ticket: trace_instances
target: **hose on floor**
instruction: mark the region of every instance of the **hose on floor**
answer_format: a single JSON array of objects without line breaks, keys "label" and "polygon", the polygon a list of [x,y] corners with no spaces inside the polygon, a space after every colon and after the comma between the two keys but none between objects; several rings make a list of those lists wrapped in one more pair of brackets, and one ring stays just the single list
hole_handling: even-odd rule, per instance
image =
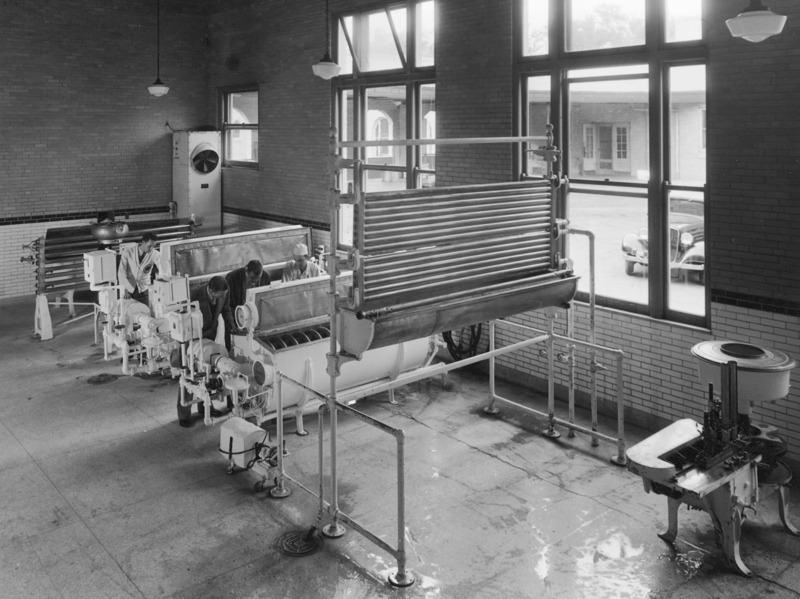
[{"label": "hose on floor", "polygon": [[476,355],[479,347],[482,335],[482,323],[478,323],[455,331],[448,331],[441,333],[450,354],[456,361]]}]

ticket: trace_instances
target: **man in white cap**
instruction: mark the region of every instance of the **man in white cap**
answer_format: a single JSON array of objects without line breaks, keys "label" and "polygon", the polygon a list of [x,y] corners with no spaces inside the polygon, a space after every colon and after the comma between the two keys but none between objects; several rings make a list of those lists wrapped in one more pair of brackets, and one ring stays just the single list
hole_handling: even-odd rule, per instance
[{"label": "man in white cap", "polygon": [[302,243],[298,243],[293,250],[294,259],[287,262],[283,269],[282,277],[282,281],[285,282],[316,277],[327,273],[315,263],[309,260],[308,247]]}]

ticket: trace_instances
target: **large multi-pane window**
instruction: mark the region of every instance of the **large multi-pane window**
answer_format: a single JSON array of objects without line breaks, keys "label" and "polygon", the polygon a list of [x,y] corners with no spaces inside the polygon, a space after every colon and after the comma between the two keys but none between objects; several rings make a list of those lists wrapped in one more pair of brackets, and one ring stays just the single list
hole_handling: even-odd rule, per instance
[{"label": "large multi-pane window", "polygon": [[258,89],[236,89],[222,92],[222,125],[225,166],[241,166],[256,167],[258,163]]},{"label": "large multi-pane window", "polygon": [[[520,134],[541,136],[548,121],[554,125],[558,145],[563,151],[561,170],[570,180],[563,210],[573,227],[595,233],[595,279],[590,279],[588,237],[567,236],[567,251],[580,275],[579,296],[585,298],[593,281],[598,304],[703,325],[707,308],[705,251],[706,111],[705,64],[706,49],[702,39],[702,0],[563,0],[520,0],[520,21],[517,65],[524,107],[520,112]],[[542,176],[546,165],[524,151],[519,157],[523,176]]]},{"label": "large multi-pane window", "polygon": [[[363,147],[343,149],[343,157],[360,159],[364,172],[361,182],[367,192],[434,186],[435,182],[435,162],[436,148],[434,144],[409,145],[408,140],[434,139],[436,135],[434,54],[434,0],[409,0],[389,4],[362,12],[340,16],[336,19],[337,29],[336,60],[342,68],[340,75],[334,80],[336,122],[340,141],[377,142]],[[340,211],[339,235],[340,243],[345,246],[352,244],[352,209],[344,205]],[[343,192],[351,190],[354,183],[352,170],[346,168],[341,172],[339,185]]]}]

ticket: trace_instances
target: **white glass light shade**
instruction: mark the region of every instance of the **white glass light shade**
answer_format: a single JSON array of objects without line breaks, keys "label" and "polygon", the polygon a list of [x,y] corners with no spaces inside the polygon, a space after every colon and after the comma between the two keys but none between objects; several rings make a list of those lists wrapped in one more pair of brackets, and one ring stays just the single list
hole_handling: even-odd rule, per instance
[{"label": "white glass light shade", "polygon": [[147,88],[150,94],[156,97],[160,97],[167,94],[170,88],[163,84],[159,78],[154,82],[155,83]]},{"label": "white glass light shade", "polygon": [[767,9],[764,10],[753,10],[742,12],[736,17],[727,20],[726,24],[732,36],[739,37],[751,42],[760,42],[774,35],[780,34],[788,17],[782,15],[778,15]]},{"label": "white glass light shade", "polygon": [[332,60],[328,52],[326,52],[322,59],[316,64],[311,66],[315,75],[323,79],[328,80],[337,75],[342,68]]}]

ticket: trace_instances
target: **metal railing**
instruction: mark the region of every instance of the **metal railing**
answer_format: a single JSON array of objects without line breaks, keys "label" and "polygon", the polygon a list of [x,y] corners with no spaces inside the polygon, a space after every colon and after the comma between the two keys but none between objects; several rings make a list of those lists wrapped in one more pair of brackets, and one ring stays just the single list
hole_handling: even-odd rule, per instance
[{"label": "metal railing", "polygon": [[[617,444],[617,454],[610,459],[616,465],[625,465],[624,414],[624,387],[623,376],[624,354],[622,350],[582,341],[553,333],[553,318],[550,314],[548,318],[548,331],[543,334],[546,347],[542,349],[542,353],[547,359],[548,383],[548,405],[546,413],[498,395],[495,386],[495,359],[494,355],[497,323],[509,328],[542,336],[542,331],[524,325],[503,320],[490,322],[489,332],[490,404],[483,411],[494,415],[499,411],[494,405],[495,401],[501,401],[514,406],[522,410],[548,419],[548,427],[543,433],[547,437],[555,438],[561,435],[555,430],[555,425],[562,425],[570,429],[570,436],[574,436],[574,431],[586,433],[591,436],[593,446],[597,446],[600,439]],[[596,373],[605,367],[596,360],[597,351],[612,356],[615,361],[616,390],[615,397],[617,421],[616,437],[598,432],[598,397],[596,391]],[[587,428],[575,423],[575,348],[582,348],[590,351],[590,369],[592,380],[592,391],[590,399],[591,419],[591,427]],[[569,368],[568,416],[566,420],[555,415],[555,360],[566,362]],[[566,344],[567,353],[556,353],[555,346],[557,342]]]},{"label": "metal railing", "polygon": [[[395,586],[409,586],[414,583],[414,576],[406,567],[405,528],[405,435],[403,430],[388,425],[343,403],[334,402],[305,385],[288,377],[280,372],[276,372],[277,418],[276,425],[278,453],[276,484],[270,491],[271,496],[279,498],[288,496],[290,492],[285,485],[285,480],[289,480],[310,494],[319,498],[318,525],[326,512],[331,516],[332,522],[322,529],[324,535],[334,538],[344,535],[344,531],[338,523],[340,519],[394,557],[397,561],[397,572],[391,575],[390,580]],[[331,407],[338,412],[349,414],[393,437],[396,441],[397,501],[397,545],[393,546],[385,541],[380,536],[340,509],[338,505],[338,479],[332,476],[330,501],[325,500],[324,479],[324,416],[326,412],[330,413]],[[318,409],[319,487],[320,492],[316,493],[295,479],[286,474],[284,466],[283,445],[284,444],[282,386],[285,381],[326,402]],[[337,438],[331,436],[331,452],[334,457],[337,451]]]}]

